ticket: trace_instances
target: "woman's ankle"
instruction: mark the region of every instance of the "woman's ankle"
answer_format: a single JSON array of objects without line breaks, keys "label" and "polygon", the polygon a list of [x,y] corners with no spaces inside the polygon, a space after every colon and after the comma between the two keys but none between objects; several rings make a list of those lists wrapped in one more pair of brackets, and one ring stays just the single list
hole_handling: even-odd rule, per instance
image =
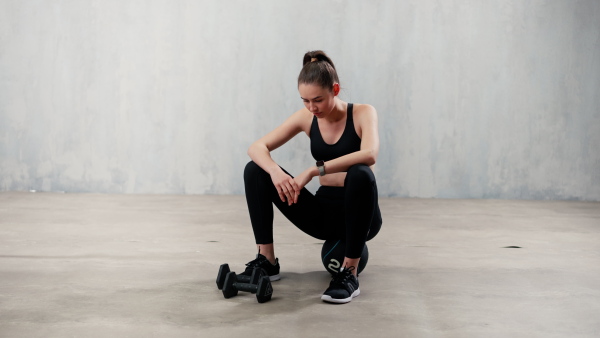
[{"label": "woman's ankle", "polygon": [[259,253],[260,254],[266,257],[269,262],[274,265],[276,264],[276,258],[274,252],[274,247],[273,243],[269,243],[271,244],[257,244],[257,246]]},{"label": "woman's ankle", "polygon": [[345,257],[342,265],[344,268],[345,269],[350,269],[352,266],[353,268],[351,272],[356,278],[358,274],[358,267],[360,259],[361,258],[356,258],[352,259],[352,258]]}]

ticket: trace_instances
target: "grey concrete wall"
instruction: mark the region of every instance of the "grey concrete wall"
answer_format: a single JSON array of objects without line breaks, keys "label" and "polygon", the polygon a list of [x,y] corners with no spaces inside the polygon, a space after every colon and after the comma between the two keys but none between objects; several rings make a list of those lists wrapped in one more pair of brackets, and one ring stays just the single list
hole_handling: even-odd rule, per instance
[{"label": "grey concrete wall", "polygon": [[[81,192],[218,194],[243,193],[242,168],[248,160],[246,149],[251,142],[276,126],[302,105],[295,85],[304,51],[323,48],[336,62],[344,89],[342,99],[375,105],[380,115],[381,151],[376,171],[382,196],[461,198],[574,199],[600,201],[600,1],[510,1],[332,1],[184,1],[0,0],[0,190],[28,190]],[[273,154],[278,162],[295,174],[312,164],[307,138],[301,135]]]}]

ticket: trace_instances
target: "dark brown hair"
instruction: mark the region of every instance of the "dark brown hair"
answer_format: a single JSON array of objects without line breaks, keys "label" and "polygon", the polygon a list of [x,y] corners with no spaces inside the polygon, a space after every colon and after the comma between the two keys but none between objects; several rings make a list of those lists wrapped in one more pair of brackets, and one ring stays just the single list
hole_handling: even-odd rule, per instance
[{"label": "dark brown hair", "polygon": [[310,51],[305,54],[303,58],[303,67],[298,77],[298,85],[303,84],[317,84],[326,89],[332,90],[333,84],[335,83],[339,83],[339,79],[334,65],[330,58],[321,50],[314,51]]}]

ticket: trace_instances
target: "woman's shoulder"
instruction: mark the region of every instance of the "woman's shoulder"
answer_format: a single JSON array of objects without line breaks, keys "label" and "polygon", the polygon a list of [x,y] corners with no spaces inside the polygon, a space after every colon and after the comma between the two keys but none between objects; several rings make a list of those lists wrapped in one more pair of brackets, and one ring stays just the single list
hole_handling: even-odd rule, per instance
[{"label": "woman's shoulder", "polygon": [[308,121],[312,121],[312,119],[314,116],[308,109],[304,107],[304,108],[298,110],[291,115],[291,117],[299,121],[301,121],[306,122],[308,119]]},{"label": "woman's shoulder", "polygon": [[376,118],[377,114],[376,110],[372,105],[368,104],[353,103],[353,119],[359,119],[357,120],[365,119],[369,119]]},{"label": "woman's shoulder", "polygon": [[300,109],[291,115],[290,117],[294,122],[296,124],[300,127],[301,130],[308,134],[309,134],[311,124],[314,116],[308,109],[304,107],[304,108]]}]

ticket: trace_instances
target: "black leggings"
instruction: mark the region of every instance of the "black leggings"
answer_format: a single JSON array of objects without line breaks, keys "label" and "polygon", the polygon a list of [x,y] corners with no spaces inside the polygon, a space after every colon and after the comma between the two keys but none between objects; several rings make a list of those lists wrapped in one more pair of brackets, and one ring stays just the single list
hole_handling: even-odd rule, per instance
[{"label": "black leggings", "polygon": [[246,197],[255,239],[257,244],[268,244],[273,243],[273,203],[281,211],[283,215],[302,231],[313,237],[323,240],[336,240],[341,239],[346,241],[345,256],[349,258],[360,258],[365,242],[373,238],[380,230],[382,223],[381,215],[378,204],[377,186],[373,172],[367,165],[361,164],[353,165],[348,169],[343,187],[321,186],[314,195],[304,187],[301,192],[297,203],[288,206],[287,202],[282,202],[268,173],[252,161],[245,166],[244,176]]}]

